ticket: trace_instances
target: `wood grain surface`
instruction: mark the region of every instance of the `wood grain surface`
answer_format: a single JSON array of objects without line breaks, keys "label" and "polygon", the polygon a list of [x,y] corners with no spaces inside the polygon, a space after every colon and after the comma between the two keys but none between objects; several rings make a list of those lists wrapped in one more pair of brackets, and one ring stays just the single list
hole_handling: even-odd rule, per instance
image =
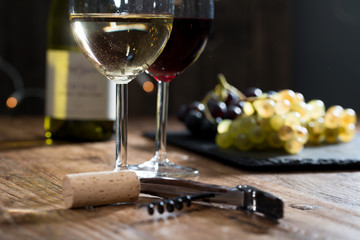
[{"label": "wood grain surface", "polygon": [[[41,117],[19,117],[0,116],[0,239],[232,239],[359,239],[360,233],[360,172],[356,171],[272,172],[252,172],[232,167],[172,146],[168,146],[168,155],[171,160],[179,164],[194,167],[200,170],[200,176],[194,180],[202,182],[230,186],[247,184],[269,192],[283,199],[285,206],[285,217],[276,222],[258,215],[250,214],[240,211],[195,204],[189,208],[171,213],[148,215],[146,210],[138,207],[142,203],[150,201],[147,196],[142,196],[135,204],[117,204],[109,206],[75,209],[65,209],[62,196],[61,182],[64,175],[71,173],[110,170],[114,167],[115,146],[113,141],[90,143],[75,143],[59,142],[49,146],[44,143]],[[153,119],[129,118],[129,164],[144,162],[152,156],[154,149],[154,142],[142,136],[142,132],[153,129],[155,124]],[[176,121],[170,120],[169,129],[178,129],[183,128]]]}]

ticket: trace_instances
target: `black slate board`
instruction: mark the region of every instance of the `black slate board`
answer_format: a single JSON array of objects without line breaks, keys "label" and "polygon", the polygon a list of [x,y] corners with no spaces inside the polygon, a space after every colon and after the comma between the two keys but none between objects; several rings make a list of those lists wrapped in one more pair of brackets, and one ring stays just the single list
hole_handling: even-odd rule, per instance
[{"label": "black slate board", "polygon": [[[193,137],[189,132],[168,132],[167,137],[167,143],[180,147],[224,163],[251,170],[264,171],[278,171],[317,170],[338,170],[343,169],[360,170],[360,134],[358,133],[352,141],[347,143],[332,144],[317,146],[307,146],[299,153],[295,155],[288,154],[284,151],[257,151],[243,152],[233,149],[222,149],[218,147],[213,140],[197,138]],[[146,137],[154,138],[154,133],[145,133]]]}]

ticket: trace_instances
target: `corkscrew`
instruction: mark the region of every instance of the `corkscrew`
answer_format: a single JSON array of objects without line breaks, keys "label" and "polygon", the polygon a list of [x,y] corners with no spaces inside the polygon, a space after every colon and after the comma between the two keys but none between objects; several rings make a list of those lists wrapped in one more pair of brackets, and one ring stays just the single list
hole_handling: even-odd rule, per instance
[{"label": "corkscrew", "polygon": [[249,212],[256,212],[273,219],[278,219],[283,217],[283,204],[282,200],[269,193],[263,191],[254,187],[246,185],[239,185],[235,187],[229,187],[202,183],[194,181],[182,179],[168,178],[141,178],[140,180],[141,192],[155,196],[165,198],[142,206],[146,206],[149,214],[152,215],[156,209],[161,215],[166,209],[168,212],[172,212],[176,209],[182,211],[184,204],[189,207],[193,201],[200,203],[210,203],[228,205]]},{"label": "corkscrew", "polygon": [[147,207],[147,208],[149,215],[153,215],[154,213],[155,208],[157,209],[158,213],[163,214],[165,209],[169,212],[173,212],[175,209],[180,210],[182,210],[185,203],[185,206],[190,207],[192,203],[192,201],[197,200],[214,197],[216,195],[212,193],[201,193],[203,194],[189,195],[184,195],[173,198],[170,198],[158,201],[153,201],[152,203],[148,204],[143,204],[139,207]]},{"label": "corkscrew", "polygon": [[239,185],[235,187],[230,187],[203,183],[190,180],[174,178],[139,178],[135,172],[123,170],[121,171],[112,171],[69,174],[65,176],[62,183],[65,207],[72,208],[88,206],[96,206],[122,202],[132,202],[136,201],[140,193],[151,195],[164,199],[147,205],[149,214],[154,214],[155,207],[160,214],[166,210],[171,212],[176,209],[181,210],[184,205],[190,206],[192,201],[205,204],[230,206],[250,212],[255,212],[260,213],[270,218],[278,219],[283,217],[283,201],[269,193],[247,185]]}]

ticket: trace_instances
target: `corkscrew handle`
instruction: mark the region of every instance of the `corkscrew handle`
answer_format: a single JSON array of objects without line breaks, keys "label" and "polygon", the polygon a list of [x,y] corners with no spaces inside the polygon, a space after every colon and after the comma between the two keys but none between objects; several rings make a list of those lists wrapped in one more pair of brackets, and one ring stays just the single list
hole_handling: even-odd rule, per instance
[{"label": "corkscrew handle", "polygon": [[282,218],[284,214],[283,209],[283,201],[279,198],[269,193],[248,185],[238,185],[237,187],[240,191],[244,192],[244,203],[242,207],[245,210],[250,211],[257,212],[261,213],[270,218],[277,219]]}]

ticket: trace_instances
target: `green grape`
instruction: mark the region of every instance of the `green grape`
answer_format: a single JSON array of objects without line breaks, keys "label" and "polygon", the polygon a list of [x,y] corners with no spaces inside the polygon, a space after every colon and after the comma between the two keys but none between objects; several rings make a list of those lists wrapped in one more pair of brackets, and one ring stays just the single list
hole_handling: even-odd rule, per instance
[{"label": "green grape", "polygon": [[215,138],[215,141],[218,147],[219,146],[221,148],[227,148],[231,147],[231,146],[233,142],[233,140],[229,133],[230,132],[226,132],[218,134],[217,134]]},{"label": "green grape", "polygon": [[230,124],[229,129],[228,131],[231,137],[235,138],[237,134],[242,133],[242,122],[243,117],[239,117],[232,121],[231,126]]},{"label": "green grape", "polygon": [[245,102],[243,107],[243,111],[246,116],[250,116],[254,114],[255,110],[252,104],[253,103],[247,102]]},{"label": "green grape", "polygon": [[314,119],[308,122],[306,126],[306,127],[308,131],[309,137],[308,141],[312,144],[318,144],[322,143],[325,139],[324,131],[325,131],[324,123],[324,119],[323,117],[319,117],[321,118]]},{"label": "green grape", "polygon": [[283,99],[276,101],[274,108],[276,114],[281,115],[285,114],[289,112],[291,107],[290,102],[286,99]]},{"label": "green grape", "polygon": [[295,130],[295,135],[300,141],[301,139],[302,144],[306,144],[309,138],[309,136],[307,128],[300,126],[298,126]]},{"label": "green grape", "polygon": [[261,126],[257,125],[253,125],[249,130],[248,135],[250,139],[254,144],[258,144],[262,143],[265,139],[266,137],[266,133],[264,129]]},{"label": "green grape", "polygon": [[312,110],[310,113],[310,118],[314,119],[322,117],[325,115],[325,106],[323,102],[323,101],[315,99],[308,102],[308,105],[311,106]]},{"label": "green grape", "polygon": [[233,145],[238,149],[242,151],[248,151],[252,149],[254,145],[250,140],[250,139],[247,134],[243,133],[241,133],[237,135],[233,142]]},{"label": "green grape", "polygon": [[295,94],[294,101],[297,102],[304,102],[305,100],[303,94],[299,92],[296,92]]},{"label": "green grape", "polygon": [[300,125],[301,125],[301,116],[298,112],[292,111],[285,115],[285,118],[284,123],[287,127],[288,126],[295,128]]},{"label": "green grape", "polygon": [[259,150],[264,150],[269,148],[269,145],[267,141],[266,142],[266,138],[265,140],[258,144],[256,144],[254,145],[254,149]]},{"label": "green grape", "polygon": [[291,107],[292,111],[298,112],[303,120],[306,121],[310,120],[311,116],[312,108],[312,106],[307,104],[304,102],[295,102]]},{"label": "green grape", "polygon": [[308,122],[307,124],[307,128],[309,132],[317,134],[323,133],[325,129],[324,123],[324,119],[323,117],[319,117],[321,118],[314,119]]},{"label": "green grape", "polygon": [[286,90],[281,90],[281,91],[275,94],[274,93],[274,98],[277,102],[278,101],[285,99],[289,101],[290,103],[290,105],[295,101],[296,97],[296,96],[295,92],[289,89],[284,89]]},{"label": "green grape", "polygon": [[273,115],[270,119],[270,125],[272,129],[277,131],[278,129],[279,131],[280,127],[284,125],[285,119],[285,115]]},{"label": "green grape", "polygon": [[324,133],[317,134],[315,133],[309,133],[309,137],[308,141],[310,144],[314,144],[315,145],[323,143],[325,139],[325,137]]},{"label": "green grape", "polygon": [[269,95],[266,93],[262,93],[261,95],[256,98],[259,99],[264,99],[269,98]]},{"label": "green grape", "polygon": [[266,131],[271,131],[272,129],[270,122],[270,119],[272,118],[259,118],[258,121],[261,127]]},{"label": "green grape", "polygon": [[348,109],[344,109],[340,116],[340,122],[341,126],[346,126],[350,124],[356,124],[356,121],[357,119],[355,111],[353,109],[347,108]]},{"label": "green grape", "polygon": [[340,112],[340,113],[344,110],[343,107],[342,107],[338,105],[333,105],[335,106],[330,106],[332,107],[328,108],[327,112]]},{"label": "green grape", "polygon": [[303,148],[304,146],[300,138],[295,137],[288,140],[284,143],[284,148],[288,153],[292,154],[296,154],[300,152]]},{"label": "green grape", "polygon": [[275,104],[274,100],[270,99],[258,99],[254,101],[253,105],[256,111],[260,117],[264,118],[268,118],[272,116],[274,114],[275,110],[274,108]]},{"label": "green grape", "polygon": [[217,128],[217,132],[220,133],[228,132],[230,127],[232,123],[232,120],[228,119],[226,119],[222,120],[218,125]]},{"label": "green grape", "polygon": [[256,123],[256,118],[253,116],[246,116],[248,117],[244,116],[246,117],[242,117],[240,122],[240,126],[241,132],[246,133],[248,133],[250,128],[258,123]]},{"label": "green grape", "polygon": [[325,136],[325,141],[328,143],[334,143],[338,142],[339,130],[339,128],[325,128],[324,134]]},{"label": "green grape", "polygon": [[341,126],[339,129],[339,133],[338,138],[343,142],[347,142],[351,141],[354,137],[356,133],[356,128],[354,124],[352,123],[349,124],[345,126]]},{"label": "green grape", "polygon": [[343,108],[340,106],[336,105],[331,107],[326,111],[324,118],[324,121],[325,127],[332,129],[338,128],[340,125],[340,117],[343,111]]},{"label": "green grape", "polygon": [[292,128],[289,126],[283,125],[278,131],[278,135],[280,140],[285,141],[287,141],[294,137],[294,132],[293,128]]},{"label": "green grape", "polygon": [[284,142],[279,138],[278,133],[279,132],[273,131],[272,131],[268,133],[267,137],[267,141],[270,147],[277,148],[279,148],[283,147]]},{"label": "green grape", "polygon": [[256,120],[254,116],[244,116],[237,118],[234,120],[233,121],[229,128],[229,132],[230,134],[233,138],[237,135],[241,133],[248,133],[250,128],[255,125],[256,125]]},{"label": "green grape", "polygon": [[249,98],[244,104],[242,108],[244,114],[232,120],[226,119],[220,122],[217,127],[216,144],[221,148],[228,148],[232,146],[242,151],[248,151],[252,149],[261,150],[268,148],[275,149],[282,148],[287,152],[291,154],[297,154],[303,149],[305,144],[320,144],[324,142],[331,143],[351,141],[356,134],[356,114],[354,110],[349,108],[345,109],[337,105],[333,106],[326,110],[323,101],[316,99],[310,101],[306,103],[303,94],[293,91],[289,89],[285,89],[272,95],[266,94]]}]

